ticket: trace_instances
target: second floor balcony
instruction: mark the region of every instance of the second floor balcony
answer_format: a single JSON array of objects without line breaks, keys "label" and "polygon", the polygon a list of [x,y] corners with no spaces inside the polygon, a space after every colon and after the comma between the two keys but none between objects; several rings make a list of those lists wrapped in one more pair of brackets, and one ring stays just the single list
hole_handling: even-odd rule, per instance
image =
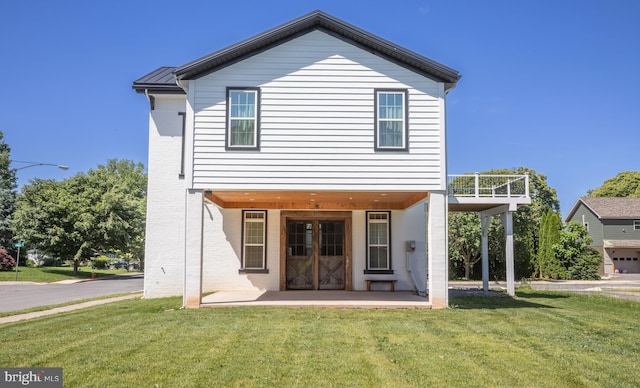
[{"label": "second floor balcony", "polygon": [[517,175],[495,175],[474,173],[472,174],[449,175],[447,184],[449,201],[449,209],[453,211],[480,211],[502,205],[508,205],[511,210],[515,210],[520,205],[530,204],[531,200],[529,190],[529,174]]}]

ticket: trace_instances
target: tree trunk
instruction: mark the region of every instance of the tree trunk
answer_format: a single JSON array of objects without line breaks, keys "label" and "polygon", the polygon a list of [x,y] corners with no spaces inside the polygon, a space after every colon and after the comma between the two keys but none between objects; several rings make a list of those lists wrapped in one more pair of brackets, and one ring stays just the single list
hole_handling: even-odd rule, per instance
[{"label": "tree trunk", "polygon": [[470,273],[471,267],[477,263],[481,258],[481,254],[475,254],[477,255],[469,254],[465,254],[463,257],[464,262],[465,266],[465,280],[470,280]]}]

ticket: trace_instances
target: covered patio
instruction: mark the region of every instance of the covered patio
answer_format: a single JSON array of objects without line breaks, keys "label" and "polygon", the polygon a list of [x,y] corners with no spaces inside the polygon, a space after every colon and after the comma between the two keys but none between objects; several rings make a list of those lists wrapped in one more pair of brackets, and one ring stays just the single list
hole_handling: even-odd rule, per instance
[{"label": "covered patio", "polygon": [[[519,206],[531,203],[528,175],[491,175],[468,174],[449,176],[447,190],[436,197],[425,192],[326,192],[224,191],[194,190],[196,200],[192,209],[202,210],[202,200],[227,208],[268,208],[281,209],[286,216],[288,209],[306,209],[321,210],[338,208],[344,211],[359,209],[404,209],[424,199],[431,206],[441,207],[445,211],[468,211],[477,212],[482,222],[482,259],[484,292],[489,290],[488,255],[488,225],[491,217],[500,216],[505,226],[505,245],[507,272],[507,295],[515,295],[513,247],[513,227],[512,214]],[[426,297],[410,291],[388,292],[353,291],[348,281],[343,290],[297,291],[281,286],[279,291],[267,291],[263,289],[244,291],[220,291],[202,296],[201,263],[194,263],[193,271],[187,271],[187,279],[192,275],[193,281],[187,283],[185,295],[193,295],[192,301],[184,304],[193,307],[253,306],[312,306],[346,308],[440,308],[447,305],[448,283],[446,276],[436,287],[429,284]],[[434,254],[446,256],[446,244],[428,244],[427,253],[430,259]],[[447,227],[446,216],[441,220],[428,211],[430,228]],[[428,259],[427,281],[431,284],[433,270],[431,260]],[[284,244],[281,240],[281,263],[285,257]],[[201,240],[188,246],[201,247]],[[442,267],[437,269],[446,272],[447,259]],[[203,237],[200,224],[198,236]],[[281,284],[284,274],[281,264]]]}]

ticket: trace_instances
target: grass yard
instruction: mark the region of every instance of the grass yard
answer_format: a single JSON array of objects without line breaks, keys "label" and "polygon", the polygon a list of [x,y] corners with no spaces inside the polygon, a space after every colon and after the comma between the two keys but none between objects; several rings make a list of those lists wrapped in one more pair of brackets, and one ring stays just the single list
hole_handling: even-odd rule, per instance
[{"label": "grass yard", "polygon": [[[93,271],[96,277],[102,277],[117,274],[127,273],[126,269],[117,269],[93,270],[89,267],[79,267],[77,276],[73,274],[73,267],[69,266],[55,267],[34,267],[20,266],[18,269],[18,281],[27,281],[41,283],[47,283],[73,279],[90,279]],[[16,281],[16,273],[15,269],[11,271],[0,271],[0,281]]]},{"label": "grass yard", "polygon": [[386,310],[306,308],[242,307],[180,310],[181,299],[129,300],[34,320],[2,325],[0,329],[0,365],[7,367],[64,367],[64,386],[111,387],[309,386],[439,387],[627,387],[637,386],[640,376],[636,361],[640,348],[640,303],[619,300],[606,297],[519,290],[517,298],[451,297],[453,308],[446,310]]}]

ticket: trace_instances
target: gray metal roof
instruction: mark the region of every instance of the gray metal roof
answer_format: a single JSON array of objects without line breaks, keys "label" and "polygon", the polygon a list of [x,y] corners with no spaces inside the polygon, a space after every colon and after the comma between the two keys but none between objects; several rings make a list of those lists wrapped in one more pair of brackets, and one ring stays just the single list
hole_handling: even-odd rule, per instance
[{"label": "gray metal roof", "polygon": [[[134,82],[133,88],[142,93],[146,88],[150,91],[180,91],[176,84],[176,79],[196,79],[216,70],[224,67],[295,38],[314,30],[321,30],[391,61],[435,80],[445,83],[445,90],[453,88],[461,76],[455,70],[365,31],[327,14],[321,11],[315,11],[248,39],[176,68],[163,67],[145,76]],[[169,74],[176,78],[170,80]]]},{"label": "gray metal roof", "polygon": [[380,56],[447,84],[446,89],[452,88],[461,77],[457,71],[360,29],[321,11],[315,11],[258,35],[179,67],[173,72],[178,79],[194,79],[248,56],[252,55],[316,29],[320,29],[339,36],[353,44],[367,49]]},{"label": "gray metal roof", "polygon": [[176,93],[174,92],[185,93],[176,83],[173,73],[175,67],[161,67],[133,82],[133,88],[140,93],[142,93],[146,90],[156,93]]},{"label": "gray metal roof", "polygon": [[640,219],[640,198],[616,197],[581,197],[578,201],[566,219],[568,220],[575,212],[579,204],[582,203],[592,211],[594,212],[599,219]]}]

